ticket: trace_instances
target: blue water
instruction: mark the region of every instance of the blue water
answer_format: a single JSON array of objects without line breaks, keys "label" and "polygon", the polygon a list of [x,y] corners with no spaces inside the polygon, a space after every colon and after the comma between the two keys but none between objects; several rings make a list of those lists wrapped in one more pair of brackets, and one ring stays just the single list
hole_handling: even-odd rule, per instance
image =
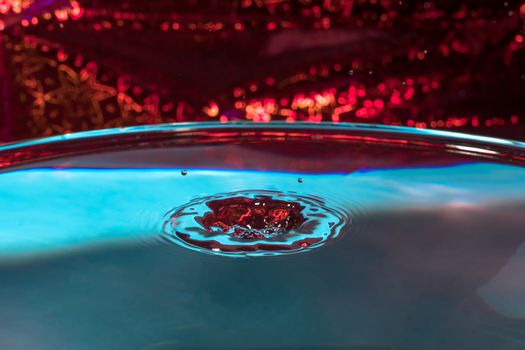
[{"label": "blue water", "polygon": [[318,175],[264,172],[205,170],[189,170],[187,176],[181,176],[181,169],[33,169],[9,172],[0,175],[0,261],[27,255],[61,253],[68,249],[79,249],[87,245],[105,244],[109,242],[122,244],[158,240],[165,214],[174,208],[184,205],[193,199],[229,192],[256,190],[288,191],[309,196],[314,195],[324,200],[327,207],[345,210],[352,216],[360,212],[366,213],[410,209],[471,210],[525,199],[525,168],[503,165],[478,163],[445,167],[383,170],[337,174]]},{"label": "blue water", "polygon": [[[347,174],[318,174],[189,169],[184,176],[179,168],[115,169],[69,169],[37,168],[1,173],[0,181],[0,349],[72,350],[105,349],[279,349],[304,348],[441,350],[446,349],[525,349],[525,168],[493,163],[466,163],[451,166],[358,171]],[[237,259],[218,254],[206,254],[165,239],[163,229],[167,213],[194,200],[220,193],[257,190],[287,192],[300,196],[317,196],[325,206],[346,214],[352,221],[337,237],[316,248],[300,254],[253,256]]]}]

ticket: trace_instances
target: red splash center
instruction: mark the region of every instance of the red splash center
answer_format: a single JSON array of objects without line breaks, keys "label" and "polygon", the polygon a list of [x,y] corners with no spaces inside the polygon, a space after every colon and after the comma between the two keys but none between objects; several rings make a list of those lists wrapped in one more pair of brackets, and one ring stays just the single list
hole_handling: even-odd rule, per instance
[{"label": "red splash center", "polygon": [[258,198],[236,197],[210,201],[205,204],[212,210],[201,217],[195,219],[209,232],[219,230],[239,239],[247,240],[262,239],[285,233],[300,226],[306,220],[301,213],[305,207],[296,202],[276,200],[268,196],[262,196]]}]

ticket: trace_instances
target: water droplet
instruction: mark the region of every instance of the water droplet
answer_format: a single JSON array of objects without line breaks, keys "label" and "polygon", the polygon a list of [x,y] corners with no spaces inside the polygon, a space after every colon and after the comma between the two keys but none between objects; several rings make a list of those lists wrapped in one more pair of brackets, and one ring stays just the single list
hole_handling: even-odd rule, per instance
[{"label": "water droplet", "polygon": [[[327,207],[323,201],[316,197],[302,196],[274,191],[240,191],[195,199],[186,205],[175,209],[166,214],[164,226],[164,235],[171,241],[188,248],[202,252],[230,256],[248,256],[275,255],[308,250],[322,245],[328,240],[339,236],[343,228],[347,228],[349,221],[348,216],[337,210]],[[334,229],[335,222],[343,223]],[[318,211],[314,216],[308,215],[313,211]]]},{"label": "water droplet", "polygon": [[186,170],[181,170],[181,174],[182,176],[186,176],[188,173],[188,171]]}]

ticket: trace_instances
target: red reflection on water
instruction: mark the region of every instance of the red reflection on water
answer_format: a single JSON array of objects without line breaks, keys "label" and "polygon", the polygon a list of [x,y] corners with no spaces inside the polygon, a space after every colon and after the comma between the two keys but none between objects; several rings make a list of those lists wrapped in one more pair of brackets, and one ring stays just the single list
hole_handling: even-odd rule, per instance
[{"label": "red reflection on water", "polygon": [[196,219],[207,231],[212,232],[214,228],[218,228],[224,232],[230,231],[233,237],[245,240],[262,239],[276,234],[285,233],[301,225],[305,220],[301,212],[305,207],[296,202],[291,202],[274,199],[268,196],[257,198],[237,197],[211,201],[206,204],[212,211],[206,214],[202,217]]}]

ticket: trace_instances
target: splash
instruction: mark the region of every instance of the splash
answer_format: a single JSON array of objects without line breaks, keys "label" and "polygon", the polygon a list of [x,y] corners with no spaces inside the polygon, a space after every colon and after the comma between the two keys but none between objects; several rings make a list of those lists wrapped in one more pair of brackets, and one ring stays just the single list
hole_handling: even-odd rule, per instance
[{"label": "splash", "polygon": [[276,255],[306,251],[319,246],[341,234],[342,229],[348,225],[349,219],[345,213],[327,207],[321,198],[273,191],[241,191],[198,198],[168,213],[164,225],[164,233],[169,240],[185,247],[205,253],[233,256],[245,256]]}]

